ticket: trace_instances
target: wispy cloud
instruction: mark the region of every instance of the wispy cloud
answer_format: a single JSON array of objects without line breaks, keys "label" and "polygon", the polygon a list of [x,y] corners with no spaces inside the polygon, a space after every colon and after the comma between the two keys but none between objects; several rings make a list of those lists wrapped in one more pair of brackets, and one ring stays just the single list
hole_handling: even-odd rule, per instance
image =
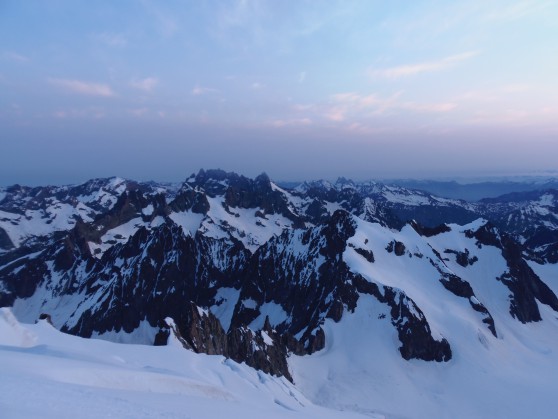
[{"label": "wispy cloud", "polygon": [[248,31],[249,34],[254,37],[256,42],[263,36],[265,32],[261,24],[263,18],[266,14],[266,5],[262,2],[247,0],[224,2],[217,12],[217,18],[216,22],[219,32],[228,33],[232,29],[242,28]]},{"label": "wispy cloud", "polygon": [[28,62],[29,58],[23,55],[16,53],[12,51],[9,51],[2,54],[2,57],[7,60],[17,62]]},{"label": "wispy cloud", "polygon": [[532,85],[525,83],[514,83],[516,84],[511,84],[505,85],[501,87],[501,91],[505,93],[517,93],[526,92],[532,89]]},{"label": "wispy cloud", "polygon": [[389,133],[394,131],[394,127],[386,126],[372,126],[358,122],[355,122],[350,124],[345,128],[349,131],[358,134],[368,134],[366,135],[375,134],[384,134]]},{"label": "wispy cloud", "polygon": [[149,109],[144,107],[142,108],[129,109],[128,112],[131,115],[135,117],[141,117],[146,115],[149,111]]},{"label": "wispy cloud", "polygon": [[516,83],[512,84],[509,84],[487,88],[480,90],[469,90],[455,97],[455,100],[466,103],[475,103],[475,105],[492,102],[493,104],[499,102],[503,104],[506,103],[508,104],[512,101],[516,102],[517,100],[524,101],[523,96],[535,89],[534,85],[523,83]]},{"label": "wispy cloud", "polygon": [[351,92],[332,95],[331,100],[334,104],[325,114],[326,118],[336,122],[343,121],[349,117],[359,115],[363,113],[383,114],[389,109],[393,109],[398,107],[398,99],[402,93],[398,92],[388,97],[381,97],[375,94],[363,95]]},{"label": "wispy cloud", "polygon": [[130,86],[131,86],[137,89],[147,92],[151,92],[159,83],[159,82],[158,78],[154,77],[148,77],[146,78],[137,80],[135,79],[130,82]]},{"label": "wispy cloud", "polygon": [[178,25],[175,20],[171,17],[167,15],[159,14],[158,17],[158,22],[160,26],[161,31],[165,37],[172,37],[178,30],[179,29]]},{"label": "wispy cloud", "polygon": [[63,88],[63,89],[74,93],[93,96],[110,97],[115,96],[115,94],[109,85],[101,83],[88,82],[84,81],[67,79],[63,79],[49,78],[48,81],[51,84]]},{"label": "wispy cloud", "polygon": [[545,10],[556,3],[552,1],[536,0],[519,0],[521,1],[510,2],[504,7],[497,7],[499,8],[485,15],[485,20],[502,21],[518,20],[532,14],[540,13],[544,13]]},{"label": "wispy cloud", "polygon": [[457,104],[452,102],[432,103],[420,103],[401,100],[403,92],[397,92],[390,96],[384,97],[374,94],[364,95],[352,92],[335,94],[331,98],[331,104],[323,110],[323,116],[331,121],[340,122],[369,115],[383,115],[390,111],[404,111],[434,113],[439,113],[448,112],[456,108]]},{"label": "wispy cloud", "polygon": [[292,106],[292,109],[296,111],[307,111],[315,108],[317,106],[313,104],[296,104]]},{"label": "wispy cloud", "polygon": [[374,77],[379,77],[384,78],[395,79],[403,77],[412,76],[420,73],[441,71],[454,66],[459,63],[467,60],[479,54],[479,51],[470,51],[463,53],[449,56],[439,60],[412,64],[403,65],[381,69],[371,69],[369,74]]},{"label": "wispy cloud", "polygon": [[346,107],[335,107],[328,109],[324,114],[326,118],[332,121],[339,122],[343,121],[346,119],[346,115],[348,110]]},{"label": "wispy cloud", "polygon": [[278,128],[286,127],[291,126],[307,126],[312,124],[312,120],[309,118],[295,118],[293,119],[279,119],[272,121],[271,125]]},{"label": "wispy cloud", "polygon": [[204,87],[197,85],[192,90],[192,95],[193,95],[197,96],[212,93],[217,93],[218,91],[218,89],[208,87]]},{"label": "wispy cloud", "polygon": [[298,80],[299,83],[303,83],[305,80],[307,75],[306,71],[303,71],[299,73]]},{"label": "wispy cloud", "polygon": [[147,12],[153,17],[152,21],[156,24],[157,28],[162,35],[167,38],[173,37],[179,30],[179,26],[175,18],[170,11],[165,9],[165,3],[156,1],[143,0],[141,3],[144,7]]},{"label": "wispy cloud", "polygon": [[211,26],[211,31],[216,37],[229,46],[246,51],[263,48],[267,51],[272,50],[280,54],[288,54],[298,47],[298,41],[302,38],[308,38],[317,34],[329,24],[335,23],[337,25],[340,19],[347,18],[353,14],[358,5],[353,2],[323,2],[318,9],[305,2],[297,2],[296,7],[287,7],[281,2],[254,0],[232,0],[219,3],[214,15],[214,22]]},{"label": "wispy cloud", "polygon": [[104,109],[96,107],[92,107],[84,109],[68,109],[58,110],[52,113],[52,116],[58,119],[88,118],[99,119],[104,118],[106,114]]},{"label": "wispy cloud", "polygon": [[398,108],[417,112],[438,113],[443,113],[448,112],[454,109],[458,106],[456,103],[449,102],[439,103],[420,103],[408,102],[404,102],[400,104]]},{"label": "wispy cloud", "polygon": [[261,89],[265,87],[265,84],[263,84],[259,82],[255,82],[251,84],[251,88],[255,90],[257,90]]},{"label": "wispy cloud", "polygon": [[124,35],[116,33],[108,33],[104,32],[106,33],[102,33],[94,35],[94,38],[107,45],[113,47],[123,47],[127,46],[128,42],[127,38]]}]

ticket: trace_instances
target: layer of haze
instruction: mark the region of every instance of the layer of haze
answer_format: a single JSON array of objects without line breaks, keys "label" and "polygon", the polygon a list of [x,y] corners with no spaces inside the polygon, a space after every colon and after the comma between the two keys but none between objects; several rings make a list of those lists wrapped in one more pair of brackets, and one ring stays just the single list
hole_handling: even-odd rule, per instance
[{"label": "layer of haze", "polygon": [[436,1],[249,1],[147,1],[4,0],[0,2],[0,184],[74,183],[90,178],[116,175],[141,180],[181,180],[201,168],[222,168],[253,176],[264,171],[277,180],[332,178],[341,175],[358,179],[376,178],[478,176],[558,169],[558,2],[550,0]]}]

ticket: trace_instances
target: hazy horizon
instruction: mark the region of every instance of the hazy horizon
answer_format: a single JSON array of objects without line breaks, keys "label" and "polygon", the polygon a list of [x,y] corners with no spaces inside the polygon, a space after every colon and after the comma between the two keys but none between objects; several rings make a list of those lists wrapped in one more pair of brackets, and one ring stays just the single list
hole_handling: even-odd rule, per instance
[{"label": "hazy horizon", "polygon": [[264,171],[275,180],[290,181],[345,177],[357,180],[406,178],[445,179],[516,175],[533,172],[558,170],[558,85],[557,2],[532,0],[383,2],[379,1],[286,2],[254,1],[157,2],[153,1],[95,2],[61,0],[53,2],[8,0],[0,3],[0,184],[75,184],[91,178],[117,176],[138,180],[180,181],[201,168],[220,168],[253,177]]},{"label": "hazy horizon", "polygon": [[558,171],[538,171],[508,174],[494,174],[463,176],[399,177],[352,177],[342,174],[326,177],[288,178],[278,178],[266,171],[247,173],[241,171],[229,170],[217,167],[206,167],[188,171],[181,178],[175,179],[153,178],[123,176],[116,174],[105,176],[94,176],[69,179],[65,178],[58,181],[41,181],[41,180],[26,182],[0,182],[0,188],[4,188],[19,185],[29,187],[78,185],[94,179],[122,178],[129,181],[144,182],[152,182],[164,184],[180,184],[187,180],[190,176],[195,175],[201,170],[222,170],[250,178],[254,178],[262,174],[268,175],[273,182],[278,184],[299,183],[317,181],[327,181],[333,183],[342,178],[357,182],[377,181],[381,183],[414,182],[454,182],[461,185],[469,185],[485,183],[532,183],[558,180]]}]

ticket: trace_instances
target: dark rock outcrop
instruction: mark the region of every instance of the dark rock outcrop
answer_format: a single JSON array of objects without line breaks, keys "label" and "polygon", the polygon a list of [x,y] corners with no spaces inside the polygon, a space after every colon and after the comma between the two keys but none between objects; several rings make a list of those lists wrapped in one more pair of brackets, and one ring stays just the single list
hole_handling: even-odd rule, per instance
[{"label": "dark rock outcrop", "polygon": [[14,248],[15,247],[12,241],[4,229],[0,227],[0,249],[9,250]]},{"label": "dark rock outcrop", "polygon": [[400,242],[396,240],[394,240],[390,242],[386,248],[389,254],[390,253],[395,253],[396,256],[403,256],[405,253],[406,248],[405,247],[404,243]]},{"label": "dark rock outcrop", "polygon": [[462,252],[450,249],[446,249],[443,253],[451,254],[455,254],[456,258],[456,262],[462,267],[466,267],[473,264],[479,260],[476,256],[470,257],[470,253],[468,249],[466,249]]},{"label": "dark rock outcrop", "polygon": [[451,231],[451,228],[445,224],[441,224],[437,226],[433,227],[428,227],[424,226],[413,220],[410,224],[413,228],[418,233],[422,236],[428,237],[432,237],[439,234]]},{"label": "dark rock outcrop", "polygon": [[488,245],[498,247],[502,249],[502,254],[508,266],[508,272],[505,273],[498,279],[508,287],[511,293],[510,298],[510,314],[523,323],[534,322],[542,320],[536,300],[551,307],[553,310],[558,311],[558,299],[552,291],[532,270],[522,256],[522,249],[520,245],[512,239],[509,235],[500,233],[490,224],[486,224],[475,232],[468,232],[469,237],[473,237],[477,239],[478,245]]},{"label": "dark rock outcrop", "polygon": [[483,315],[482,321],[486,324],[493,336],[497,337],[496,327],[492,316],[487,309],[476,297],[470,284],[453,274],[443,273],[442,277],[440,281],[448,291],[459,297],[466,298],[469,302],[472,308]]},{"label": "dark rock outcrop", "polygon": [[202,309],[191,302],[185,315],[177,325],[168,317],[164,322],[155,338],[154,345],[166,345],[168,338],[172,335],[181,343],[184,348],[199,353],[204,353],[212,355],[223,355],[238,362],[243,362],[259,370],[278,376],[283,376],[292,381],[292,377],[289,371],[287,361],[288,349],[283,343],[281,335],[272,329],[267,319],[262,330],[254,331],[246,327],[239,327],[232,329],[226,334],[218,319],[209,311]]},{"label": "dark rock outcrop", "polygon": [[402,345],[399,349],[402,357],[407,360],[414,358],[429,361],[445,362],[450,360],[452,356],[451,348],[449,343],[445,338],[440,341],[435,340],[432,336],[431,330],[425,316],[412,299],[411,299],[402,292],[389,287],[384,287],[384,293],[380,292],[378,285],[367,281],[361,275],[355,275],[351,280],[359,292],[374,296],[380,302],[386,304],[390,307],[390,311],[392,324],[396,327],[399,339]]}]

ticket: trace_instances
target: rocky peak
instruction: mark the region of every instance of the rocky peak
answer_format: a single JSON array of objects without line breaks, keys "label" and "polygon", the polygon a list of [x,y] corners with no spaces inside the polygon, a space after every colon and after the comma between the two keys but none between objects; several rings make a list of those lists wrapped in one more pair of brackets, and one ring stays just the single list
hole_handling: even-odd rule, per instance
[{"label": "rocky peak", "polygon": [[201,189],[211,197],[223,195],[228,188],[233,185],[244,185],[248,183],[249,179],[233,172],[229,172],[219,169],[215,169],[207,170],[201,169],[193,178],[192,176],[185,182],[192,187]]},{"label": "rocky peak", "polygon": [[430,237],[435,236],[439,234],[451,231],[451,228],[446,224],[441,224],[435,227],[426,227],[414,220],[409,223],[418,234],[425,237]]},{"label": "rocky peak", "polygon": [[351,214],[344,210],[337,210],[332,215],[329,221],[322,230],[323,237],[325,237],[327,245],[321,250],[325,255],[331,258],[341,257],[342,254],[346,247],[347,239],[353,236],[356,230],[356,223]]},{"label": "rocky peak", "polygon": [[244,326],[233,328],[226,334],[218,319],[209,311],[201,308],[190,301],[182,317],[175,322],[168,318],[161,322],[161,326],[155,338],[155,345],[166,345],[171,334],[181,343],[184,348],[200,353],[226,356],[238,362],[242,362],[264,372],[279,376],[283,376],[292,381],[287,362],[288,351],[281,341],[281,336],[276,333],[267,322],[268,327],[258,331],[254,331]]},{"label": "rocky peak", "polygon": [[264,172],[263,172],[255,178],[254,181],[257,185],[260,185],[267,188],[271,186],[271,181],[268,175]]},{"label": "rocky peak", "polygon": [[354,182],[350,179],[344,178],[346,177],[339,177],[334,184],[336,189],[340,190],[345,189],[355,189],[356,187],[355,182]]},{"label": "rocky peak", "polygon": [[189,187],[187,188],[182,188],[177,194],[173,201],[169,205],[170,210],[174,212],[182,212],[191,210],[194,213],[203,214],[207,214],[210,208],[210,205],[207,196],[204,192]]}]

